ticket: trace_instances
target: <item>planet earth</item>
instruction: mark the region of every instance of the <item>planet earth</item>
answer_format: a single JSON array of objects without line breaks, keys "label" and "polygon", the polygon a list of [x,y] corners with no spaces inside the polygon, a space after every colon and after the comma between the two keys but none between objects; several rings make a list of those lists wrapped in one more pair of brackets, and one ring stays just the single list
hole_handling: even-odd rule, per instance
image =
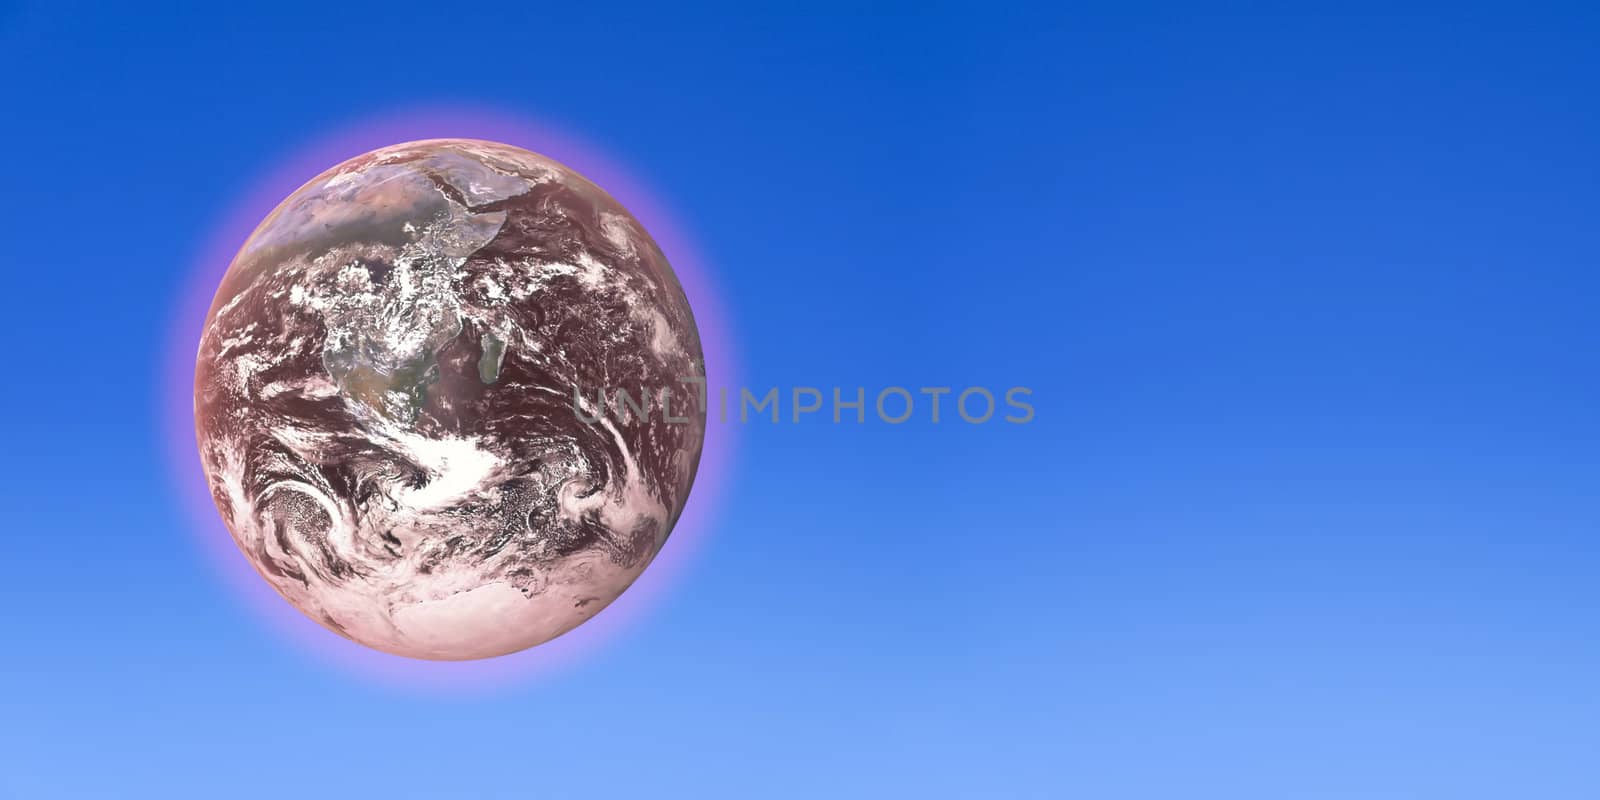
[{"label": "planet earth", "polygon": [[419,659],[460,660],[502,656],[546,642],[590,619],[628,589],[662,548],[686,504],[704,443],[703,353],[689,301],[661,249],[633,216],[599,186],[550,158],[498,142],[445,138],[394,145],[353,158],[317,176],[278,205],[243,244],[222,279],[205,322],[195,369],[195,423],[200,456],[214,501],[238,548],[267,582],[299,611],[344,637],[382,651]]}]

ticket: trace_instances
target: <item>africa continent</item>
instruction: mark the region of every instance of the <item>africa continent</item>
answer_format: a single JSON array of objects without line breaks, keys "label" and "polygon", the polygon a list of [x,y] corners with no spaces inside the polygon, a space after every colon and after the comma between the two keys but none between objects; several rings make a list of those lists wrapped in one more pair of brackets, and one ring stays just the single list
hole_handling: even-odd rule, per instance
[{"label": "africa continent", "polygon": [[[699,462],[706,426],[703,398],[692,382],[705,376],[701,343],[688,301],[664,254],[635,218],[604,191],[561,163],[525,150],[488,141],[447,139],[401,144],[360,155],[321,174],[282,202],[243,245],[222,280],[204,326],[195,371],[195,422],[201,461],[216,505],[241,552],[289,603],[334,632],[378,650],[420,659],[461,660],[506,655],[546,642],[591,618],[625,591],[657,555],[683,510]],[[598,406],[614,386],[652,403],[644,412]]]}]

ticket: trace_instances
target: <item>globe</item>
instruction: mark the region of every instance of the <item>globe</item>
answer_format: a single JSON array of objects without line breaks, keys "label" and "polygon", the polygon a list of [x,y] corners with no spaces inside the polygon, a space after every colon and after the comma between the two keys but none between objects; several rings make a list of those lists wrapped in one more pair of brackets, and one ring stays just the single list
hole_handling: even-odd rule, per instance
[{"label": "globe", "polygon": [[283,599],[330,630],[369,647],[414,659],[459,660],[503,656],[547,641],[591,619],[633,584],[663,546],[686,503],[705,439],[704,360],[691,307],[666,257],[637,219],[598,186],[551,158],[497,142],[447,139],[406,143],[373,151],[330,168],[285,199],[246,240],[223,276],[203,328],[195,369],[195,424],[200,457],[212,497],[239,550]]}]

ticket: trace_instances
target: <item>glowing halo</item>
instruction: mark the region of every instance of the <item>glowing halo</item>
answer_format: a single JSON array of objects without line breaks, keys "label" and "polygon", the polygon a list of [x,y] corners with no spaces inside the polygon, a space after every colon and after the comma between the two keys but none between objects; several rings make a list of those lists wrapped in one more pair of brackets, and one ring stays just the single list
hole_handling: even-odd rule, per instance
[{"label": "glowing halo", "polygon": [[487,660],[458,662],[421,661],[383,653],[338,636],[301,613],[275,592],[238,550],[212,502],[197,452],[193,417],[195,357],[202,327],[217,287],[238,249],[277,205],[312,178],[354,156],[396,143],[437,138],[466,138],[499,141],[549,156],[582,174],[611,194],[639,220],[668,258],[691,305],[702,342],[709,386],[736,386],[731,335],[709,273],[682,227],[653,194],[594,148],[540,123],[495,111],[454,107],[434,107],[365,119],[327,134],[312,137],[239,194],[240,201],[220,214],[215,229],[201,243],[170,324],[159,405],[174,488],[195,534],[216,570],[272,628],[309,651],[354,674],[405,687],[478,690],[500,686],[571,665],[642,615],[678,578],[710,526],[729,475],[736,428],[708,418],[704,446],[693,488],[668,542],[633,585],[600,614],[560,637],[522,652]]}]

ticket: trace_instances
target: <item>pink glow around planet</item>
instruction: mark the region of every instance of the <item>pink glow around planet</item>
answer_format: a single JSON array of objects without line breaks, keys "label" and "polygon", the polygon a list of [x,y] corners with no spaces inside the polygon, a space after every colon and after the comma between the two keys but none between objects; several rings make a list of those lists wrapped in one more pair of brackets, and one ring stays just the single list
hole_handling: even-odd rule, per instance
[{"label": "pink glow around planet", "polygon": [[282,202],[243,245],[222,280],[206,319],[195,367],[195,428],[209,491],[235,542],[260,575],[294,607],[336,633],[380,651],[421,659],[466,660],[510,654],[545,642],[585,622],[622,594],[655,558],[684,508],[705,441],[705,412],[692,391],[673,394],[673,415],[574,414],[574,389],[675,386],[706,373],[700,338],[686,296],[664,254],[635,218],[603,190],[560,163],[528,151],[487,141],[446,139],[406,143],[366,153],[324,172]]}]

